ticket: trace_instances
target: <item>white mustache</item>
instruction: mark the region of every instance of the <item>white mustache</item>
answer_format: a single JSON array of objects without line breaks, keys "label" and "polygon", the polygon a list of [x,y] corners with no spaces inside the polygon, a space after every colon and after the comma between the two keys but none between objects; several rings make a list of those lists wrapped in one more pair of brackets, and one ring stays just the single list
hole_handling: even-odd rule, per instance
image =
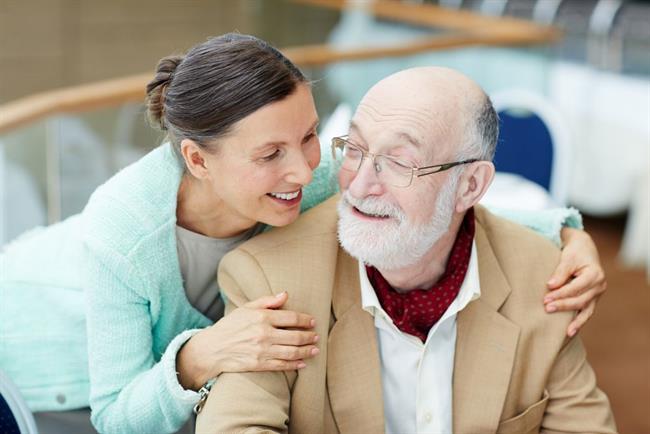
[{"label": "white mustache", "polygon": [[395,205],[375,197],[370,197],[363,199],[354,198],[346,189],[341,196],[344,202],[353,207],[366,214],[381,215],[396,218],[401,222],[407,218],[404,213],[399,207]]}]

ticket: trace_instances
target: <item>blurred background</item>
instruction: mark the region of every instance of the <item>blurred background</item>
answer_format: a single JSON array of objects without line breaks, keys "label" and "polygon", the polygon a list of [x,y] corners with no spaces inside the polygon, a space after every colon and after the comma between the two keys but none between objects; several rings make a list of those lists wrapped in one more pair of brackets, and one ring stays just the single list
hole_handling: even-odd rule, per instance
[{"label": "blurred background", "polygon": [[496,205],[540,209],[558,205],[573,205],[584,214],[586,228],[598,244],[610,287],[595,316],[581,333],[601,386],[610,397],[620,431],[626,433],[650,432],[650,208],[650,0],[465,0],[411,1],[272,0],[172,1],[0,0],[0,244],[6,244],[31,227],[55,222],[81,211],[92,191],[107,178],[161,143],[162,135],[148,126],[143,115],[144,87],[160,57],[183,51],[213,35],[234,31],[254,34],[283,49],[314,82],[314,94],[322,123],[322,140],[345,131],[350,114],[366,90],[381,78],[400,69],[418,65],[442,65],[459,69],[484,87],[501,113],[503,131],[496,160],[499,176],[485,201]]}]

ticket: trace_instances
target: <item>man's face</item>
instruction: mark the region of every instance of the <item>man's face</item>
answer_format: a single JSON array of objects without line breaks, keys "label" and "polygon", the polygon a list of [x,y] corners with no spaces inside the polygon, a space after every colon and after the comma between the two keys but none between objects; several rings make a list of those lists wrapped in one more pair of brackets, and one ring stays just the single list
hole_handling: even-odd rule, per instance
[{"label": "man's face", "polygon": [[[366,158],[358,171],[340,169],[339,178],[342,196],[339,206],[339,238],[343,247],[353,256],[380,269],[396,269],[411,265],[423,256],[448,229],[454,210],[457,177],[454,170],[421,177],[413,177],[410,187],[397,187],[388,183],[384,172],[376,172],[371,159]],[[417,96],[417,92],[411,95],[393,92],[391,86],[386,90],[373,90],[365,97],[354,116],[348,140],[368,152],[395,157],[413,167],[420,167],[453,161],[459,141],[458,118],[450,109],[440,110]]]}]

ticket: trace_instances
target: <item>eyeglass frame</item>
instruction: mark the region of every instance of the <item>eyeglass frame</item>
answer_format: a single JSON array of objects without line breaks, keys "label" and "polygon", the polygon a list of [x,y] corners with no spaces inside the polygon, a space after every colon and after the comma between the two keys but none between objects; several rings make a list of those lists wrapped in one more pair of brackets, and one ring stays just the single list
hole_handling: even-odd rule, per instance
[{"label": "eyeglass frame", "polygon": [[[360,151],[362,155],[359,164],[355,172],[359,171],[364,160],[371,156],[372,158],[372,162],[375,173],[378,173],[375,162],[375,159],[378,155],[405,167],[403,168],[411,170],[410,180],[408,184],[404,186],[392,186],[399,188],[407,188],[412,184],[414,176],[420,177],[441,172],[463,164],[468,164],[479,161],[481,159],[474,158],[456,162],[452,162],[435,165],[419,167],[408,166],[404,161],[388,155],[379,153],[374,153],[367,151],[349,140],[347,135],[332,138],[331,146],[333,159],[336,161],[336,149],[339,148],[339,143],[347,144]],[[436,169],[427,173],[418,173],[419,171],[428,170],[430,169]],[[345,170],[349,169],[341,169]]]}]

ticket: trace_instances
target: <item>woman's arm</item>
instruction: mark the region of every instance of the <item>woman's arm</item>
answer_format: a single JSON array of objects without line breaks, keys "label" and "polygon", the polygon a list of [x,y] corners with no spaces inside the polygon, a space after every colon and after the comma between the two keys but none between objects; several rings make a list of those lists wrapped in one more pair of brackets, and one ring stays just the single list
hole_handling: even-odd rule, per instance
[{"label": "woman's arm", "polygon": [[281,371],[302,369],[306,366],[304,360],[320,354],[316,344],[318,337],[313,330],[313,318],[309,315],[281,309],[289,297],[285,291],[275,296],[264,296],[242,305],[231,312],[227,310],[227,316],[192,336],[177,354],[176,363],[180,384],[186,389],[197,390],[210,380],[225,372]]},{"label": "woman's arm", "polygon": [[[155,287],[155,282],[148,285],[138,278],[138,270],[125,258],[114,252],[94,255],[88,252],[88,329],[92,422],[101,433],[144,432],[169,433],[178,431],[190,417],[192,409],[199,399],[198,389],[207,381],[223,372],[299,369],[305,366],[303,360],[319,354],[315,344],[318,338],[312,330],[311,316],[279,309],[287,300],[286,294],[253,301],[210,327],[182,332],[171,341],[158,361],[153,351],[152,320],[150,310],[150,298],[142,288]],[[173,318],[159,318],[156,326],[166,327]],[[111,259],[102,263],[99,257]]]},{"label": "woman's arm", "polygon": [[574,336],[593,314],[597,301],[606,289],[606,284],[604,271],[600,262],[597,249],[590,236],[582,230],[582,217],[575,208],[564,208],[536,211],[525,211],[496,208],[490,208],[491,212],[528,227],[553,241],[562,248],[560,262],[547,284],[550,291],[543,301],[548,312],[576,310],[578,313],[567,329],[567,336]]},{"label": "woman's arm", "polygon": [[100,260],[96,252],[89,252],[87,259],[87,309],[89,368],[91,385],[90,404],[92,409],[91,418],[94,426],[102,433],[145,432],[169,433],[177,431],[189,419],[193,405],[198,401],[198,393],[181,389],[176,379],[175,368],[175,355],[182,343],[191,336],[190,332],[173,340],[156,363],[153,351],[152,320],[149,310],[149,300],[144,291],[145,285],[138,276],[138,272],[124,257],[114,252],[102,252],[101,258],[110,258],[110,262]]}]

